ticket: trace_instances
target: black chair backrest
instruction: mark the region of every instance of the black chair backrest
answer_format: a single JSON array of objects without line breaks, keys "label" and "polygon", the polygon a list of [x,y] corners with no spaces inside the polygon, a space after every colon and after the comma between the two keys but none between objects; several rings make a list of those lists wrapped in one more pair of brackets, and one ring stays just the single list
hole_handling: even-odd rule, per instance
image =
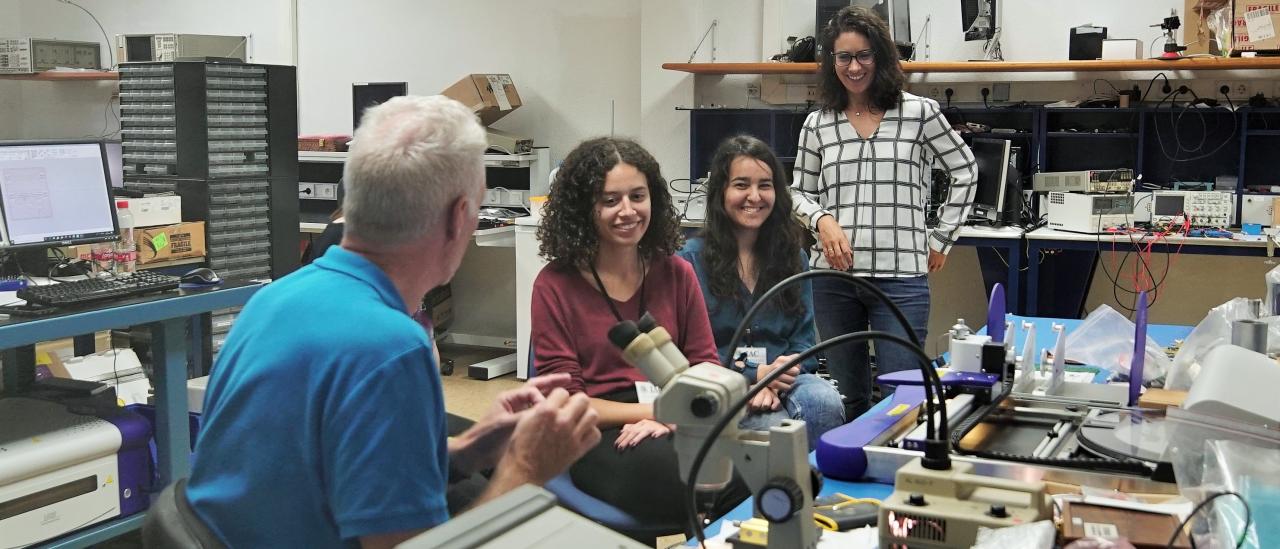
[{"label": "black chair backrest", "polygon": [[226,546],[217,538],[203,521],[195,512],[186,496],[186,479],[184,478],[166,487],[152,502],[143,523],[143,546],[150,548],[175,548],[222,549]]}]

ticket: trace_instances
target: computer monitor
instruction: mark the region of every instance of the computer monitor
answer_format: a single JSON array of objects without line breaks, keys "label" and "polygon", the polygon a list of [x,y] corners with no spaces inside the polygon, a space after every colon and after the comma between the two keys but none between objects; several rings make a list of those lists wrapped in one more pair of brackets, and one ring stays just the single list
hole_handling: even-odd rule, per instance
[{"label": "computer monitor", "polygon": [[970,219],[994,223],[1001,222],[1001,213],[1004,209],[1006,197],[1006,184],[1010,171],[1011,142],[1007,140],[979,138],[975,138],[969,146],[976,159],[978,174],[976,184],[976,190]]},{"label": "computer monitor", "polygon": [[972,41],[989,40],[993,38],[997,24],[996,13],[996,0],[961,0],[962,15],[961,19],[962,27],[966,41]]},{"label": "computer monitor", "polygon": [[104,142],[105,151],[109,176],[111,185],[114,189],[122,189],[124,184],[123,169],[122,144],[120,141],[109,140]]},{"label": "computer monitor", "polygon": [[10,249],[55,247],[117,240],[118,224],[103,143],[97,140],[63,140],[59,141],[0,141],[0,245]]},{"label": "computer monitor", "polygon": [[352,88],[353,116],[353,133],[359,126],[364,111],[370,107],[380,104],[394,97],[407,95],[407,82],[371,82],[369,83],[353,83]]},{"label": "computer monitor", "polygon": [[912,43],[910,12],[909,7],[909,0],[818,0],[816,4],[816,31],[814,36],[820,37],[829,20],[841,9],[851,5],[867,7],[887,22],[890,29],[891,38],[899,44],[906,45]]}]

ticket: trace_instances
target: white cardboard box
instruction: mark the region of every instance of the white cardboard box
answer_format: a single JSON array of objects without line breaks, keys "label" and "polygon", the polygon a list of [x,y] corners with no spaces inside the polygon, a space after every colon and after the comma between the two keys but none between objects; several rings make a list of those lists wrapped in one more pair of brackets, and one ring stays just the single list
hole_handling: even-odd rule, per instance
[{"label": "white cardboard box", "polygon": [[164,195],[139,198],[120,199],[128,201],[130,211],[133,216],[136,227],[145,227],[178,224],[182,222],[181,215],[181,197],[176,195]]},{"label": "white cardboard box", "polygon": [[1103,39],[1101,59],[1140,59],[1144,58],[1144,53],[1142,50],[1142,41],[1137,39]]}]

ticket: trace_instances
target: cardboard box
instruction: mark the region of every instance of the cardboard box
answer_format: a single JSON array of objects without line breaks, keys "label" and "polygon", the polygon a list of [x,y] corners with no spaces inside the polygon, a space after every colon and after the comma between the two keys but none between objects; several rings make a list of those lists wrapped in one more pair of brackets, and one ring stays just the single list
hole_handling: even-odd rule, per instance
[{"label": "cardboard box", "polygon": [[[1186,55],[1203,54],[1210,54],[1221,55],[1221,48],[1210,47],[1217,39],[1217,33],[1210,23],[1210,16],[1221,10],[1230,10],[1231,0],[1185,0],[1185,9],[1182,13],[1182,37],[1181,41],[1188,49],[1182,53]],[[1164,37],[1157,38],[1158,46],[1149,46],[1148,50],[1149,54],[1159,55],[1163,51]]]},{"label": "cardboard box", "polygon": [[1276,35],[1280,27],[1280,0],[1236,0],[1234,4],[1233,20],[1234,30],[1231,47],[1233,53],[1243,51],[1276,50],[1280,49],[1280,38]]},{"label": "cardboard box", "polygon": [[1104,39],[1102,43],[1102,48],[1101,59],[1141,59],[1145,57],[1142,47],[1142,41],[1135,39]]},{"label": "cardboard box", "polygon": [[521,100],[509,74],[470,74],[444,90],[442,94],[466,105],[479,115],[482,124],[489,125],[522,105]]},{"label": "cardboard box", "polygon": [[203,222],[187,222],[173,225],[135,229],[135,239],[138,249],[137,265],[142,265],[169,260],[202,257],[206,256],[205,230]]},{"label": "cardboard box", "polygon": [[182,222],[181,211],[181,197],[174,195],[159,195],[125,199],[128,203],[130,212],[133,216],[135,227],[146,227],[179,224]]},{"label": "cardboard box", "polygon": [[345,135],[315,135],[311,136],[298,136],[298,151],[321,152],[344,152],[348,150],[348,144],[351,140],[351,136]]}]

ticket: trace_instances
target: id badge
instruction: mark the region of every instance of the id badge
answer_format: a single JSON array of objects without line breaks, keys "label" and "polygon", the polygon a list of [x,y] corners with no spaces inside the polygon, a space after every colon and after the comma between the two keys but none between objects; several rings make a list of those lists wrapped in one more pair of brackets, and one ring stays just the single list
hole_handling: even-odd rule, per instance
[{"label": "id badge", "polygon": [[639,403],[646,404],[652,404],[660,394],[660,390],[657,386],[650,382],[642,381],[637,381],[635,384]]},{"label": "id badge", "polygon": [[[767,364],[766,349],[762,347],[738,347],[732,356],[733,362],[744,360],[754,366],[761,366]],[[745,358],[739,358],[744,356],[745,353]]]}]

